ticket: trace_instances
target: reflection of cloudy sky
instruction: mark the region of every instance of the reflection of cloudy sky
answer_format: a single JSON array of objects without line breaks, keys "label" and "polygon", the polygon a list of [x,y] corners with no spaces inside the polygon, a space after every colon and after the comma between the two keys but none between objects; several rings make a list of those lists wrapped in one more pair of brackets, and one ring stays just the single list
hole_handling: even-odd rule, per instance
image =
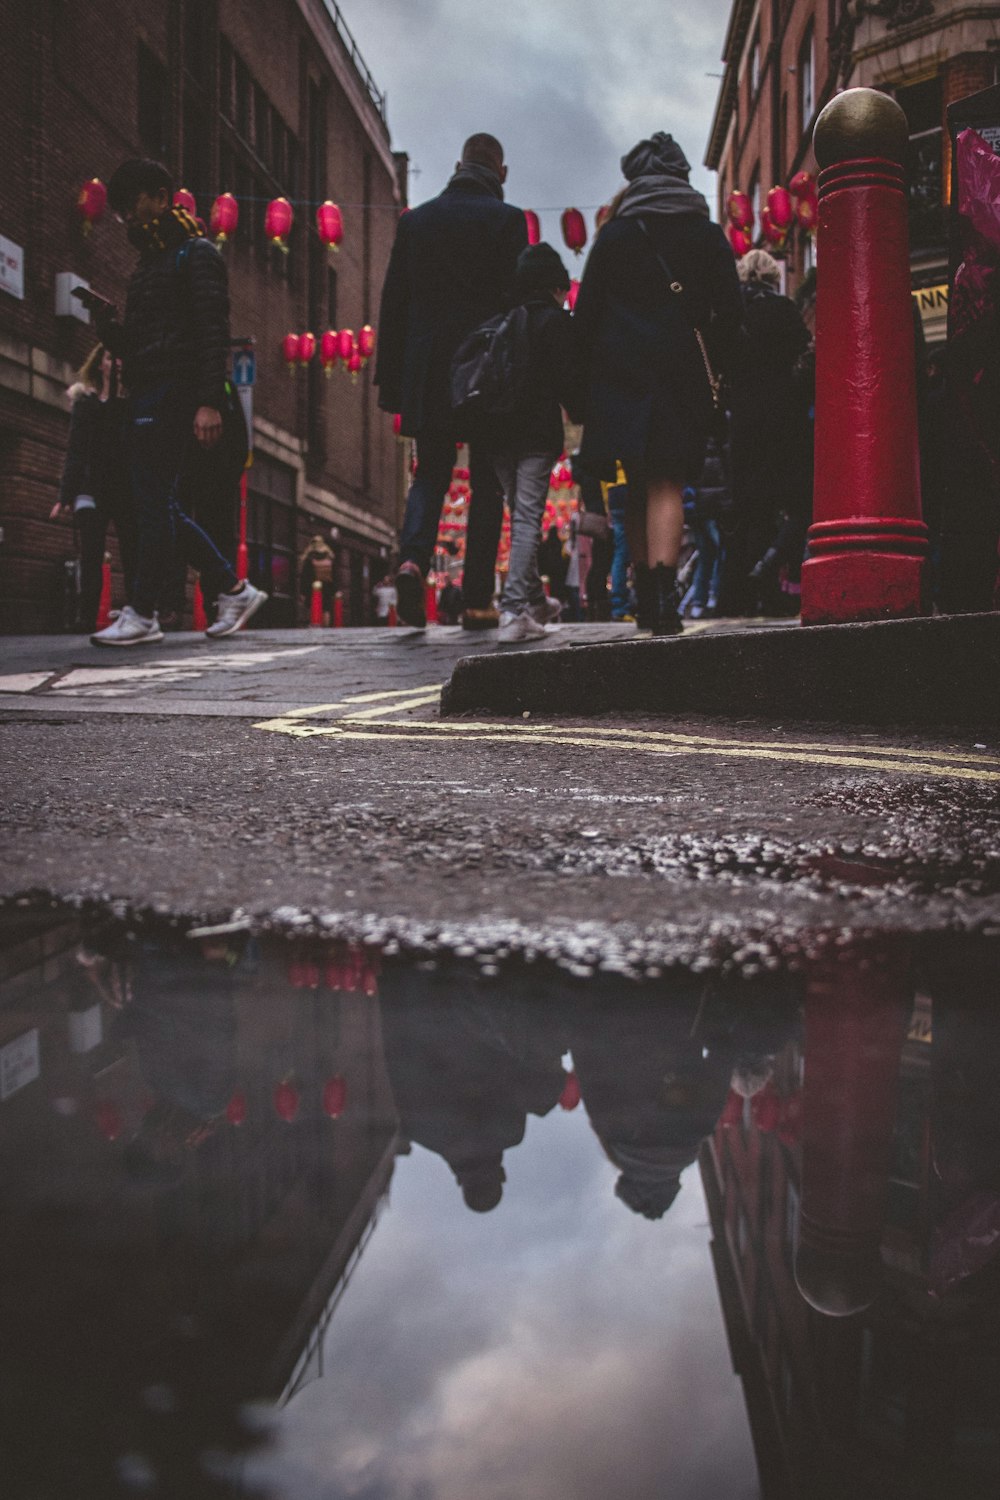
[{"label": "reflection of cloudy sky", "polygon": [[[596,0],[376,0],[341,0],[342,8],[379,87],[386,90],[394,147],[407,151],[421,175],[411,183],[414,203],[441,190],[464,138],[474,130],[488,130],[504,141],[511,169],[508,187],[511,200],[525,207],[597,206],[620,184],[619,158],[635,141],[661,128],[678,137],[695,169],[694,181],[708,196],[712,177],[701,167],[719,83],[705,74],[719,72],[730,0],[704,0],[694,5],[675,0],[631,0],[619,6]],[[558,241],[558,212],[542,215],[544,237]]]},{"label": "reflection of cloudy sky", "polygon": [[501,1206],[484,1217],[467,1211],[445,1163],[419,1148],[396,1164],[391,1201],[334,1318],[325,1350],[326,1377],[303,1389],[281,1418],[279,1451],[268,1466],[283,1500],[605,1500],[612,1494],[642,1500],[669,1495],[674,1500],[749,1500],[758,1490],[740,1387],[731,1370],[708,1248],[707,1215],[695,1166],[685,1171],[682,1191],[664,1220],[653,1224],[630,1213],[612,1194],[616,1172],[604,1158],[581,1109],[530,1120],[524,1145],[506,1154],[508,1181]]}]

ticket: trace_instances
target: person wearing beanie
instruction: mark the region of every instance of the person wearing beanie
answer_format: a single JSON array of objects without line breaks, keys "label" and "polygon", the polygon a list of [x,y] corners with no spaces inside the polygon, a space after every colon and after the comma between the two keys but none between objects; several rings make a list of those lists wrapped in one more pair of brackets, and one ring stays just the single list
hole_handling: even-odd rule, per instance
[{"label": "person wearing beanie", "polygon": [[575,414],[579,404],[573,360],[571,316],[563,307],[571,279],[558,253],[545,242],[524,248],[517,261],[514,298],[526,311],[527,363],[512,410],[490,419],[488,440],[495,457],[496,472],[512,517],[509,568],[501,600],[498,644],[508,644],[545,637],[546,626],[558,619],[559,607],[546,598],[538,567],[542,523],[552,469],[564,447],[562,407]]},{"label": "person wearing beanie", "polygon": [[573,328],[585,386],[582,464],[600,478],[613,479],[619,459],[627,476],[626,528],[635,571],[639,621],[658,635],[678,634],[682,629],[676,601],[676,570],[683,530],[683,488],[698,483],[713,422],[713,395],[698,335],[702,337],[715,372],[726,373],[737,357],[742,327],[742,307],[733,254],[720,227],[710,221],[707,201],[689,184],[690,165],[676,140],[659,131],[627,152],[621,163],[626,183],[590,251],[574,313]]}]

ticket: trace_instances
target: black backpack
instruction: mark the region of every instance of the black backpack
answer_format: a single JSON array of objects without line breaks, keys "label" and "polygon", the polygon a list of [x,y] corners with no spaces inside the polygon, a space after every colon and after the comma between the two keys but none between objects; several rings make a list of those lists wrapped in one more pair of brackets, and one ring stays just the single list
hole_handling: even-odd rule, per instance
[{"label": "black backpack", "polygon": [[518,407],[526,387],[530,351],[527,308],[521,304],[508,313],[491,318],[473,331],[458,348],[451,365],[451,404],[456,413],[468,416],[496,416],[510,413]]}]

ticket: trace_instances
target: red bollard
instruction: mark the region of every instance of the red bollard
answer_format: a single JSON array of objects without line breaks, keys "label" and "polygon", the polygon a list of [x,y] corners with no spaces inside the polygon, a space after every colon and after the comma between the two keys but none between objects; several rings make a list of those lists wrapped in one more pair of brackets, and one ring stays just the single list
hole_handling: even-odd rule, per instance
[{"label": "red bollard", "polygon": [[903,110],[888,95],[860,87],[841,93],[821,112],[814,134],[814,150],[820,167],[816,328],[816,406],[814,520],[809,533],[809,557],[802,570],[801,605],[803,625],[914,616],[926,613],[924,574],[930,544],[921,511],[916,405],[915,358],[904,170],[909,129]]},{"label": "red bollard", "polygon": [[193,630],[202,632],[207,628],[208,622],[204,604],[204,600],[199,578],[196,578],[193,591],[192,616]]},{"label": "red bollard", "polygon": [[111,565],[110,554],[105,553],[102,568],[102,583],[95,628],[97,630],[103,630],[110,622],[110,613],[112,597],[111,578]]},{"label": "red bollard", "polygon": [[437,593],[435,585],[433,581],[429,579],[425,586],[425,607],[427,624],[437,623]]},{"label": "red bollard", "polygon": [[322,581],[318,580],[313,580],[310,604],[310,616],[309,623],[310,627],[323,625]]},{"label": "red bollard", "polygon": [[344,619],[343,596],[339,590],[334,597],[332,625],[337,628],[342,628],[344,624]]},{"label": "red bollard", "polygon": [[913,998],[910,956],[904,944],[879,954],[880,962],[824,962],[810,975],[805,1004],[805,1064],[801,1124],[802,1160],[800,1228],[795,1260],[796,1282],[807,1303],[829,1316],[849,1316],[871,1305],[881,1284],[880,1250],[884,1224],[902,1049]]}]

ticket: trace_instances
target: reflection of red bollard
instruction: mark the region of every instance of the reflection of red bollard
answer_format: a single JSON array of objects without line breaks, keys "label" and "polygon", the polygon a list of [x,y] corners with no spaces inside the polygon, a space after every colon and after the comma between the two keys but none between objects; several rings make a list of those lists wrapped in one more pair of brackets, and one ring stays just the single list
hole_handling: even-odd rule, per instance
[{"label": "reflection of red bollard", "polygon": [[247,470],[245,467],[241,473],[239,495],[240,499],[239,508],[239,537],[236,556],[236,575],[238,580],[248,579],[249,565],[249,558],[247,540],[248,480]]},{"label": "reflection of red bollard", "polygon": [[323,618],[322,584],[320,580],[313,580],[310,603],[310,614],[309,623],[310,627],[323,625]]},{"label": "reflection of red bollard", "polygon": [[110,622],[110,613],[112,596],[111,583],[111,567],[110,554],[105,553],[102,568],[102,583],[95,626],[96,630],[104,629]]},{"label": "reflection of red bollard", "polygon": [[816,409],[814,517],[801,587],[802,622],[808,624],[913,616],[925,612],[923,582],[929,535],[921,517],[916,414],[915,353],[911,300],[907,205],[903,166],[908,146],[908,125],[901,107],[885,93],[859,88],[842,92],[820,113],[813,147],[820,166],[818,256],[822,269],[816,287]]},{"label": "reflection of red bollard", "polygon": [[339,590],[334,596],[332,625],[335,627],[342,628],[344,624],[344,619],[343,596]]},{"label": "reflection of red bollard", "polygon": [[803,1296],[815,1309],[832,1316],[846,1316],[864,1309],[874,1300],[880,1285],[880,1253],[896,1107],[898,1074],[912,998],[909,955],[904,947],[881,952],[882,963],[827,962],[810,975],[805,1006],[805,1075],[802,1104],[802,1169],[800,1235],[795,1261],[796,1280]]},{"label": "reflection of red bollard", "polygon": [[192,623],[194,631],[204,631],[207,627],[208,623],[200,581],[197,577],[194,584],[192,610]]},{"label": "reflection of red bollard", "polygon": [[437,594],[434,582],[429,578],[425,587],[425,604],[426,618],[428,623],[436,623],[437,619]]}]

